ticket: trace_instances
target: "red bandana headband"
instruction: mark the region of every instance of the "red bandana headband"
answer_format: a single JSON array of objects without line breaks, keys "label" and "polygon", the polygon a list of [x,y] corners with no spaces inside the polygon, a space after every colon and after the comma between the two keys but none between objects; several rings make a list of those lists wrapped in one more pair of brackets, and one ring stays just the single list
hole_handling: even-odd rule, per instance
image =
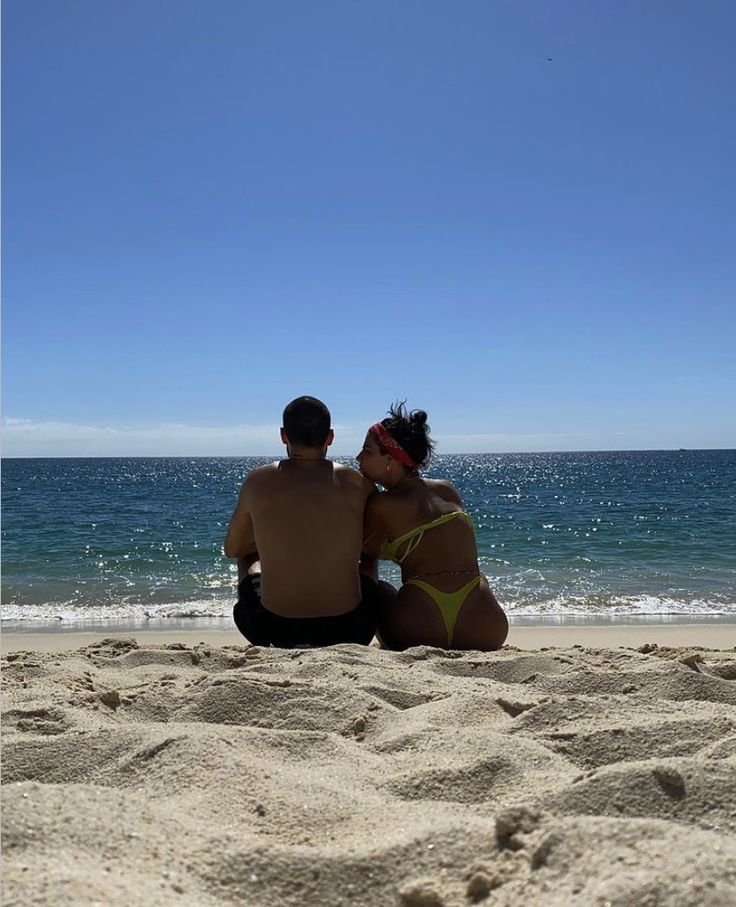
[{"label": "red bandana headband", "polygon": [[389,456],[411,469],[416,471],[418,467],[411,457],[383,425],[379,422],[370,427],[369,432],[375,435],[386,450]]}]

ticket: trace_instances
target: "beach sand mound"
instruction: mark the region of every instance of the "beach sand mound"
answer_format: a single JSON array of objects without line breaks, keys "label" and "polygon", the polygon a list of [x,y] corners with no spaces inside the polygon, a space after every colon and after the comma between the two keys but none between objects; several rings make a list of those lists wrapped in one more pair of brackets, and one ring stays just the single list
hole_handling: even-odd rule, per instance
[{"label": "beach sand mound", "polygon": [[3,905],[306,905],[591,905],[734,905],[736,894],[736,652],[671,649],[558,649],[461,654],[420,647],[401,654],[347,645],[328,649],[287,651],[252,647],[148,646],[118,637],[68,654],[13,653],[4,662]]}]

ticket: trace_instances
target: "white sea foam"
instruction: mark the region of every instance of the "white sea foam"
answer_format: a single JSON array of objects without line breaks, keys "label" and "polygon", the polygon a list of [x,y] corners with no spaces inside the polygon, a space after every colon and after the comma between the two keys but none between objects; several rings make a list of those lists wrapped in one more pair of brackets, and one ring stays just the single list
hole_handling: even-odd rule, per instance
[{"label": "white sea foam", "polygon": [[[697,620],[710,617],[736,617],[736,600],[718,601],[702,599],[686,600],[665,596],[642,595],[616,596],[605,598],[598,596],[561,594],[541,601],[501,601],[511,620],[517,617],[529,620],[553,617],[583,620],[633,617],[637,618],[679,616]],[[133,622],[137,624],[174,620],[205,619],[219,620],[232,618],[233,597],[195,600],[151,605],[125,603],[83,607],[62,603],[24,605],[2,604],[1,622],[20,622],[37,625],[41,624],[68,625],[83,622]]]},{"label": "white sea foam", "polygon": [[93,621],[130,621],[138,623],[174,619],[205,618],[219,619],[232,617],[233,598],[222,600],[206,600],[150,605],[123,604],[115,606],[70,607],[64,604],[28,605],[3,604],[1,616],[3,622],[53,623],[72,623]]},{"label": "white sea foam", "polygon": [[505,607],[509,616],[530,617],[542,617],[549,616],[590,618],[595,617],[622,617],[626,616],[649,617],[676,615],[698,618],[713,616],[736,616],[736,600],[717,602],[703,599],[683,600],[667,596],[642,595],[616,596],[606,599],[589,596],[560,595],[544,601],[536,601],[532,604],[505,603]]}]

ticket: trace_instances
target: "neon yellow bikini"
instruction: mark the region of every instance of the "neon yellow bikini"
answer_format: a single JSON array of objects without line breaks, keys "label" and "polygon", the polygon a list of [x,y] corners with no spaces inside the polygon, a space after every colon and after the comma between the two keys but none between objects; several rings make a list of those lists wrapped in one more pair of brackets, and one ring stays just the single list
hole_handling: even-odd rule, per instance
[{"label": "neon yellow bikini", "polygon": [[[418,587],[433,599],[441,614],[446,629],[448,648],[452,645],[455,626],[460,609],[471,592],[481,581],[481,575],[472,577],[470,582],[453,592],[444,592],[421,580],[413,578],[408,579],[405,584],[410,584]],[[438,527],[455,519],[462,518],[474,530],[472,519],[468,514],[462,511],[445,514],[430,522],[417,527],[405,533],[396,539],[384,542],[381,549],[381,556],[401,565],[405,559],[420,543],[426,531]],[[398,550],[404,545],[406,546],[400,555]]]}]

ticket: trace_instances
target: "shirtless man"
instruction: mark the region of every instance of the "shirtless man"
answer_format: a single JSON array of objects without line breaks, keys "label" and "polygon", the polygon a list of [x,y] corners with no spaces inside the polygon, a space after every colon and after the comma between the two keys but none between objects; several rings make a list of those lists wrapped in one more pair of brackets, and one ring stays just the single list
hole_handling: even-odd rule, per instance
[{"label": "shirtless man", "polygon": [[356,470],[325,459],[334,436],[327,407],[314,397],[304,396],[291,401],[284,410],[281,437],[289,458],[251,470],[244,483],[224,541],[225,556],[239,559],[239,597],[234,609],[234,620],[241,633],[254,645],[273,645],[286,648],[308,645],[329,645],[343,642],[370,643],[376,629],[377,584],[359,572],[363,533],[363,516],[367,500],[377,489]]}]

